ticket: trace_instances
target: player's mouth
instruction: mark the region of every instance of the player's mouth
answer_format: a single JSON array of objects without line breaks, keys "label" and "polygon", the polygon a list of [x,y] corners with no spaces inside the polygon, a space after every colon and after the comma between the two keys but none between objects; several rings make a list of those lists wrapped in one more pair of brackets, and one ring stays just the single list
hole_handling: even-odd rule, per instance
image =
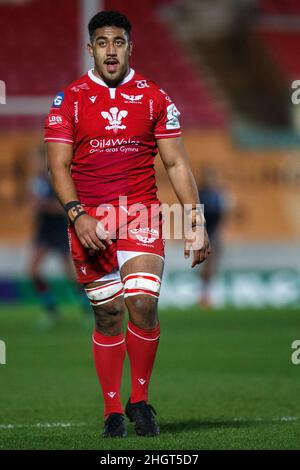
[{"label": "player's mouth", "polygon": [[119,63],[117,59],[107,59],[105,62],[107,69],[108,72],[111,73],[115,73],[117,70]]}]

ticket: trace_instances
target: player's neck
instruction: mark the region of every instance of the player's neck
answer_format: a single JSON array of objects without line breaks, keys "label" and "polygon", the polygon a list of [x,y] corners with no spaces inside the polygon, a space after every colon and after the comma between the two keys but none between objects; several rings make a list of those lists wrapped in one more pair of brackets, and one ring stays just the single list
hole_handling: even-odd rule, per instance
[{"label": "player's neck", "polygon": [[92,73],[98,78],[102,80],[107,86],[111,88],[111,87],[115,88],[116,87],[123,82],[123,80],[127,77],[131,70],[129,66],[128,67],[124,74],[123,74],[116,80],[108,80],[98,72],[98,71],[95,65]]}]

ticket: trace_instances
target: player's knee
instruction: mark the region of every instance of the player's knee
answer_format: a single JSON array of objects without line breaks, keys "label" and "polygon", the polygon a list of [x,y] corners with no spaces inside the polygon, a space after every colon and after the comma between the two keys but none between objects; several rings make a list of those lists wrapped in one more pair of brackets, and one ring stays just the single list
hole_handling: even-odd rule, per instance
[{"label": "player's knee", "polygon": [[121,333],[122,329],[123,318],[124,318],[125,307],[124,303],[122,299],[116,299],[100,306],[94,306],[93,308],[95,316],[95,322],[96,330],[106,335],[117,335]]},{"label": "player's knee", "polygon": [[157,299],[151,298],[144,295],[136,295],[126,299],[126,304],[128,308],[131,321],[139,328],[147,330],[152,329],[156,327],[158,321],[157,312]]},{"label": "player's knee", "polygon": [[157,304],[160,290],[161,282],[159,277],[151,273],[138,272],[125,276],[123,281],[124,285],[124,296],[129,312],[131,320],[140,328],[151,329],[155,327],[157,323]]},{"label": "player's knee", "polygon": [[85,288],[86,293],[94,310],[95,316],[96,329],[106,335],[115,335],[120,333],[122,328],[122,322],[124,314],[124,302],[122,298],[123,290],[123,284],[119,280],[110,282],[89,288]]}]

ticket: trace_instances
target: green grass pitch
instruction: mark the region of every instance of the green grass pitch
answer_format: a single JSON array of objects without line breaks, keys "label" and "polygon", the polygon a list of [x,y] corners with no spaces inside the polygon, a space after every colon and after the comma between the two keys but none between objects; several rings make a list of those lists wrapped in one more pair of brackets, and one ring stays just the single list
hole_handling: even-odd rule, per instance
[{"label": "green grass pitch", "polygon": [[[91,327],[83,327],[78,308],[65,307],[62,323],[53,331],[40,333],[36,328],[36,323],[41,314],[38,307],[2,307],[0,315],[0,339],[5,341],[7,350],[7,365],[0,365],[0,449],[103,449],[107,450],[144,449],[179,449],[300,449],[300,366],[291,364],[292,340],[300,339],[299,312],[295,310],[247,310],[223,309],[212,311],[202,311],[198,308],[160,310],[160,318],[162,330],[160,346],[150,388],[150,401],[157,410],[162,434],[157,438],[143,438],[135,436],[132,424],[128,422],[129,436],[123,439],[102,439],[102,400],[92,360],[91,343]],[[128,359],[126,358],[123,380],[122,395],[125,404],[130,392]]]}]

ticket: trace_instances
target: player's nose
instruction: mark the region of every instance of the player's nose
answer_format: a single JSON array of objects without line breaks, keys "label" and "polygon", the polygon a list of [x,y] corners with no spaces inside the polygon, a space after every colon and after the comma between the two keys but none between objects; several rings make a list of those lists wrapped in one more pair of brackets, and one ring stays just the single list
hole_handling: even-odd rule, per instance
[{"label": "player's nose", "polygon": [[116,49],[114,44],[113,43],[109,43],[107,44],[106,55],[109,56],[116,55]]}]

